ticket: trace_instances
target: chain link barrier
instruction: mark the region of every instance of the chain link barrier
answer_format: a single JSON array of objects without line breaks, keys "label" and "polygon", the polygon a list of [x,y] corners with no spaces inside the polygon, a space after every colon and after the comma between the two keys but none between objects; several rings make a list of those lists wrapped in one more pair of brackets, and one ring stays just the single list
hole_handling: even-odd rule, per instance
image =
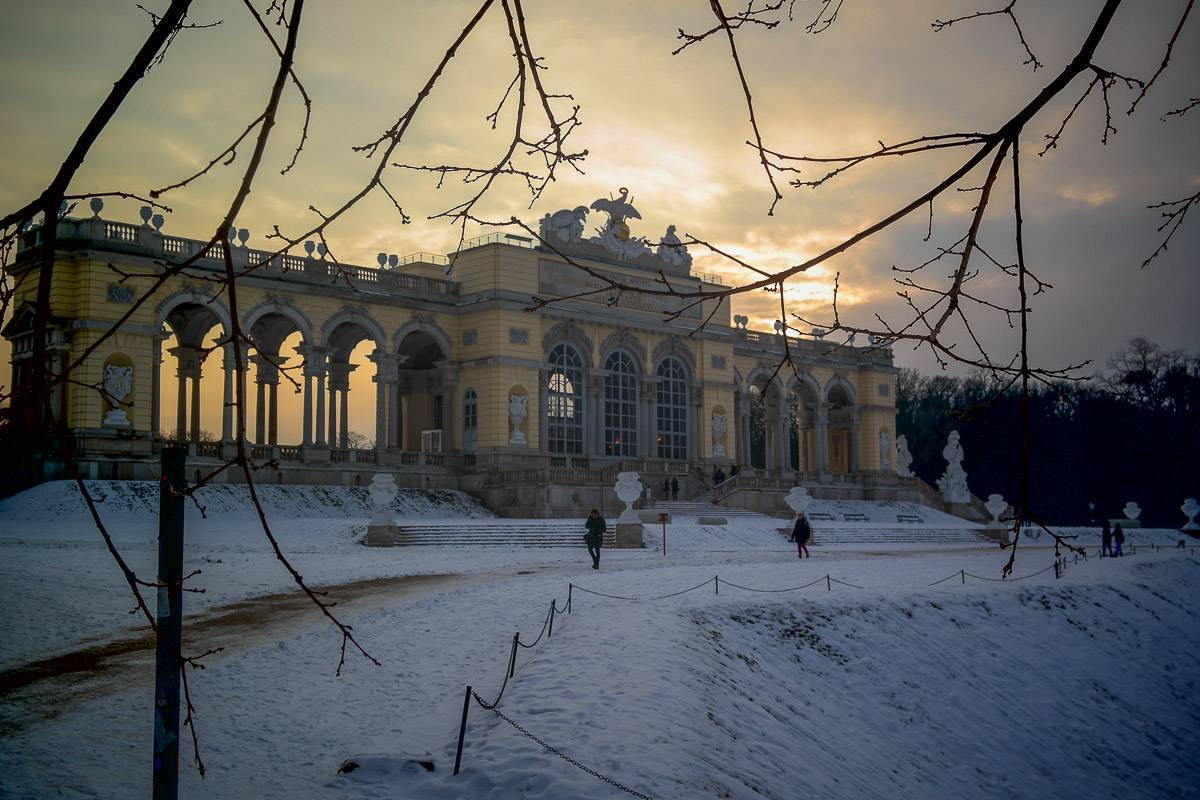
[{"label": "chain link barrier", "polygon": [[486,705],[479,696],[472,691],[475,700],[483,707],[491,711],[499,718],[536,743],[549,752],[586,773],[625,793],[642,800],[653,800],[650,796],[631,788],[604,774],[585,765],[536,736],[521,725],[494,707]]}]

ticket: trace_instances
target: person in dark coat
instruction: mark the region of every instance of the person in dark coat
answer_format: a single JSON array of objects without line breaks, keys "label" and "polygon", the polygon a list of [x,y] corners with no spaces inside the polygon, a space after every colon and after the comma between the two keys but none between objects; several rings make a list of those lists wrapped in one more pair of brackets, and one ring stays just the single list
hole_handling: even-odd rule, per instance
[{"label": "person in dark coat", "polygon": [[1114,546],[1112,555],[1116,557],[1120,557],[1123,555],[1122,550],[1122,546],[1125,540],[1125,536],[1122,528],[1120,524],[1118,524],[1114,527],[1113,534],[1113,538]]},{"label": "person in dark coat", "polygon": [[1112,533],[1109,521],[1106,517],[1103,524],[1102,533],[1102,538],[1101,557],[1109,556],[1110,558],[1113,554],[1111,549],[1112,541]]},{"label": "person in dark coat", "polygon": [[730,478],[736,477],[738,474],[738,468],[737,464],[733,464],[731,467],[729,475],[730,475]]},{"label": "person in dark coat", "polygon": [[600,552],[604,534],[607,528],[605,521],[597,509],[592,509],[585,523],[587,532],[584,536],[584,540],[593,563],[592,568],[599,570]]},{"label": "person in dark coat", "polygon": [[671,483],[669,479],[665,478],[664,481],[662,498],[664,501],[672,499],[670,493],[671,487]]},{"label": "person in dark coat", "polygon": [[799,512],[793,530],[792,540],[797,543],[798,554],[798,558],[811,557],[807,548],[807,544],[811,537],[811,526],[803,512]]},{"label": "person in dark coat", "polygon": [[670,482],[670,487],[672,496],[672,500],[678,500],[679,484],[677,478],[672,478]]}]

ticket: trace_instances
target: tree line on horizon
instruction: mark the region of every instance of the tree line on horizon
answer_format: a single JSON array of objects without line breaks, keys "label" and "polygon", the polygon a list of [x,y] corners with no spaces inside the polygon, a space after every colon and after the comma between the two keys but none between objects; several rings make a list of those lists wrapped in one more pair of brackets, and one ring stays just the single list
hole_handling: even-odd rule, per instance
[{"label": "tree line on horizon", "polygon": [[[1108,360],[1107,370],[1085,380],[1063,381],[1031,387],[1029,399],[1032,495],[1030,512],[1044,524],[1100,524],[1101,519],[1122,517],[1121,509],[1128,500],[1136,501],[1143,509],[1140,521],[1146,526],[1179,528],[1185,523],[1180,508],[1185,498],[1200,495],[1200,355],[1167,349],[1136,336]],[[942,451],[950,431],[959,430],[969,487],[980,498],[998,492],[1011,502],[1018,496],[1022,442],[1020,392],[979,371],[964,377],[926,374],[902,368],[897,381],[897,433],[907,437],[914,473],[933,486],[946,469]]]}]

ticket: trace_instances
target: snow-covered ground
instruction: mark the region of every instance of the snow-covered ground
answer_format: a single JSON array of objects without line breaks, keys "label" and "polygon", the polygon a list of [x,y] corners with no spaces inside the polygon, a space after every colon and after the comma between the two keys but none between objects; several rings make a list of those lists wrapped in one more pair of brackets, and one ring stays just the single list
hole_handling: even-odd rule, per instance
[{"label": "snow-covered ground", "polygon": [[[1140,548],[1134,557],[1072,563],[1059,581],[1052,570],[1011,584],[957,575],[997,579],[1006,554],[995,547],[813,550],[815,557],[801,562],[771,524],[740,521],[716,532],[683,520],[668,528],[669,550],[605,551],[599,573],[575,550],[440,547],[367,549],[355,540],[360,514],[323,518],[310,507],[290,517],[285,502],[269,511],[284,548],[310,582],[332,586],[338,610],[382,667],[351,654],[340,678],[334,676],[340,638],[317,612],[281,593],[293,588],[250,518],[233,510],[188,522],[188,564],[207,593],[185,597],[192,648],[226,647],[190,675],[208,778],[195,775],[185,734],[183,797],[608,798],[621,793],[547,751],[490,712],[473,705],[461,776],[450,776],[465,684],[491,701],[500,686],[514,632],[533,642],[554,597],[562,604],[572,583],[572,610],[535,649],[522,649],[499,710],[531,732],[589,767],[652,797],[1188,797],[1200,783],[1194,755],[1200,742],[1200,633],[1192,603],[1200,558],[1190,550]],[[7,602],[0,656],[0,687],[28,662],[94,645],[87,670],[0,690],[0,797],[128,797],[149,793],[153,653],[135,644],[104,652],[103,643],[130,641],[129,593],[85,518],[65,508],[39,516],[0,506],[0,587]],[[114,535],[135,568],[152,574],[156,520],[129,511],[112,515]],[[1017,555],[1018,578],[1052,565],[1053,553],[1038,545]],[[695,591],[652,602],[613,600],[587,592],[647,598],[700,585]],[[1130,536],[1172,544],[1179,534],[1134,531]],[[755,593],[737,587],[781,589],[814,583],[795,592]],[[414,758],[433,759],[434,773],[415,765]],[[346,758],[361,766],[338,776]]]}]

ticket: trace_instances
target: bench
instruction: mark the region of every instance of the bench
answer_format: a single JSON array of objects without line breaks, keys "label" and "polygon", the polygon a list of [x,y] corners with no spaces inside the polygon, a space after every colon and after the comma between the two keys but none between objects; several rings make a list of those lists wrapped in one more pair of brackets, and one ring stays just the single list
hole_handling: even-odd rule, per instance
[{"label": "bench", "polygon": [[908,514],[897,514],[897,522],[902,523],[914,523],[919,524],[923,522],[923,520],[920,516]]},{"label": "bench", "polygon": [[846,521],[865,522],[869,521],[869,518],[864,513],[845,513],[842,518]]},{"label": "bench", "polygon": [[835,521],[836,518],[833,514],[824,512],[815,512],[807,515],[808,519],[812,520],[827,521]]}]

